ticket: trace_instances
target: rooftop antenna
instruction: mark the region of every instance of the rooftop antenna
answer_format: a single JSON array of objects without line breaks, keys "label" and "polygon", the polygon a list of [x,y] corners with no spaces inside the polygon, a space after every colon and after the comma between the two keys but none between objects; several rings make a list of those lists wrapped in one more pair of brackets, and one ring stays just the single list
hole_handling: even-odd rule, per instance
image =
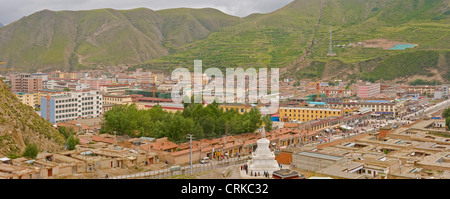
[{"label": "rooftop antenna", "polygon": [[330,33],[329,48],[329,50],[327,54],[327,56],[335,56],[337,55],[333,52],[332,45],[332,29],[331,26],[329,31]]}]

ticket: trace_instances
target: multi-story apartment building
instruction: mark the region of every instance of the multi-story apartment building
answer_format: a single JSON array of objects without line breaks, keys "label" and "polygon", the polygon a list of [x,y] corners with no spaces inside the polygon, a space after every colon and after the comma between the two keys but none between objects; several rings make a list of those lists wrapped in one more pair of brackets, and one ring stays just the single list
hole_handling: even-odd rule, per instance
[{"label": "multi-story apartment building", "polygon": [[402,112],[401,106],[399,104],[392,102],[386,101],[382,101],[368,100],[364,102],[330,102],[329,101],[328,106],[339,108],[346,108],[353,107],[368,108],[372,109],[373,114],[393,116],[395,117],[400,115]]},{"label": "multi-story apartment building", "polygon": [[43,79],[46,79],[46,76],[41,74],[36,74],[22,73],[20,74],[11,74],[10,76],[11,90],[14,92],[32,93],[36,90],[38,90],[42,89],[43,83]]},{"label": "multi-story apartment building", "polygon": [[109,85],[113,83],[113,80],[110,78],[105,78],[107,79],[101,78],[81,78],[79,81],[80,84],[88,84],[90,89],[97,90],[99,90],[101,84],[102,85]]},{"label": "multi-story apartment building", "polygon": [[125,93],[128,88],[129,90],[130,86],[129,84],[110,84],[108,85],[100,85],[99,88],[100,92],[105,95],[120,95]]},{"label": "multi-story apartment building", "polygon": [[281,121],[285,122],[294,121],[294,120],[303,122],[313,120],[326,118],[331,117],[339,117],[343,115],[343,114],[342,110],[338,109],[325,108],[305,107],[280,107],[279,110],[279,116]]},{"label": "multi-story apartment building", "polygon": [[118,76],[116,79],[118,83],[122,84],[135,83],[136,83],[136,77],[126,76]]},{"label": "multi-story apartment building", "polygon": [[234,110],[241,114],[245,114],[243,113],[248,112],[255,106],[244,104],[220,104],[218,107],[224,111],[227,111]]},{"label": "multi-story apartment building", "polygon": [[51,77],[54,78],[76,78],[78,77],[77,72],[67,72],[55,71],[51,73]]},{"label": "multi-story apartment building", "polygon": [[91,118],[100,116],[102,113],[102,96],[99,91],[87,91],[83,92],[68,92],[63,94],[55,95],[51,96],[49,99],[45,98],[41,98],[41,116],[48,120],[52,123],[71,120],[79,118]]},{"label": "multi-story apartment building", "polygon": [[36,93],[22,93],[18,92],[20,93],[14,93],[21,103],[25,104],[34,108],[37,104],[36,105],[37,100],[36,99],[38,98],[38,94]]},{"label": "multi-story apartment building", "polygon": [[323,89],[319,92],[322,94],[326,94],[326,96],[330,96],[332,97],[336,96],[343,97],[348,97],[352,96],[352,90],[340,89],[331,89],[325,88],[327,89]]},{"label": "multi-story apartment building", "polygon": [[378,83],[376,84],[372,84],[368,85],[358,86],[357,96],[361,98],[368,98],[373,97],[380,94],[380,85],[382,85]]},{"label": "multi-story apartment building", "polygon": [[438,86],[422,85],[420,86],[411,86],[407,89],[410,91],[417,91],[421,93],[421,95],[434,95],[434,91],[438,88]]},{"label": "multi-story apartment building", "polygon": [[50,78],[47,83],[43,86],[45,89],[58,90],[62,91],[63,90],[66,88],[73,88],[70,90],[75,90],[75,88],[78,84],[79,79],[61,78]]},{"label": "multi-story apartment building", "polygon": [[114,104],[122,105],[127,104],[131,104],[132,102],[132,97],[128,95],[103,95],[102,99],[103,101],[103,105]]},{"label": "multi-story apartment building", "polygon": [[62,94],[63,92],[64,91],[52,90],[36,90],[35,95],[35,104],[36,106],[40,106],[41,104],[41,99],[46,99],[47,95],[51,96],[56,95]]},{"label": "multi-story apartment building", "polygon": [[130,95],[104,95],[102,96],[103,102],[103,113],[104,113],[112,109],[113,106],[117,104],[118,105],[128,105],[133,103],[132,98]]},{"label": "multi-story apartment building", "polygon": [[441,87],[436,89],[434,92],[434,99],[442,99],[448,97],[448,87],[444,85],[442,86]]}]

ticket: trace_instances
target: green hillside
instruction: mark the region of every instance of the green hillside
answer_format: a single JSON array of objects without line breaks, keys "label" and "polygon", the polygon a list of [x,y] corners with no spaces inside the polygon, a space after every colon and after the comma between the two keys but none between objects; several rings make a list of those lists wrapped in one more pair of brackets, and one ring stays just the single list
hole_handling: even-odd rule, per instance
[{"label": "green hillside", "polygon": [[[194,43],[191,48],[148,61],[129,70],[139,67],[151,69],[172,69],[178,67],[192,68],[194,59],[202,59],[204,68],[211,67],[225,68],[230,67],[277,67],[286,69],[284,73],[285,77],[306,78],[314,78],[318,75],[322,78],[345,78],[382,79],[390,80],[403,76],[409,76],[421,73],[420,68],[441,68],[448,72],[448,54],[450,43],[450,22],[448,0],[429,1],[421,0],[326,0],[322,1],[298,0],[276,11],[268,14],[257,14],[244,18],[239,25],[228,27],[221,31],[212,34],[206,39]],[[349,47],[350,43],[364,42],[372,39],[380,39],[417,44],[416,48],[403,51],[388,50],[379,48]],[[411,57],[423,53],[442,57],[443,63],[435,60],[423,60],[410,66],[410,62],[404,57]],[[333,31],[333,41],[335,57],[328,57],[330,26]],[[386,77],[384,68],[390,68],[390,73]],[[444,72],[439,78],[446,79]],[[335,45],[347,45],[339,48]],[[338,65],[341,70],[334,70]],[[307,52],[306,57],[301,56]],[[426,73],[427,77],[433,75]],[[401,59],[393,62],[397,58]]]},{"label": "green hillside", "polygon": [[243,18],[240,24],[224,28],[220,31],[212,34],[205,39],[194,43],[191,48],[156,59],[147,62],[135,67],[167,69],[171,69],[179,67],[192,67],[194,59],[202,59],[205,67],[215,67],[219,68],[238,67],[282,67],[290,63],[303,53],[307,43],[313,32],[319,13],[320,1],[296,1],[277,11],[267,14],[252,15],[246,18]]},{"label": "green hillside", "polygon": [[[23,68],[28,71],[36,71],[40,70],[47,71],[57,69],[67,71],[72,71],[87,68],[100,68],[105,66],[126,65],[136,64],[168,54],[171,50],[206,37],[212,32],[217,31],[224,26],[229,26],[238,23],[240,19],[212,9],[192,9],[184,11],[186,9],[173,10],[176,15],[171,16],[169,11],[161,11],[157,12],[144,8],[129,10],[102,9],[85,11],[61,11],[57,12],[44,10],[23,18],[0,29],[0,60],[8,62],[5,67]],[[182,27],[178,24],[186,24],[183,30],[170,27]]]},{"label": "green hillside", "polygon": [[[231,16],[214,9],[191,9],[185,8],[154,11],[143,8],[122,11],[107,9],[84,11],[66,11],[60,12],[42,11],[24,18],[0,29],[0,60],[8,62],[7,67],[22,67],[30,71],[58,69],[66,70],[77,70],[85,68],[101,68],[106,66],[127,65],[131,71],[137,68],[170,70],[180,67],[193,68],[193,60],[202,59],[204,68],[215,67],[222,69],[232,67],[281,67],[282,77],[301,79],[309,78],[336,79],[394,80],[411,77],[432,78],[447,82],[450,71],[450,21],[449,0],[295,0],[281,9],[265,14],[253,14],[243,18]],[[333,50],[338,56],[327,56],[329,48],[329,29],[333,30]],[[388,50],[396,44],[415,44],[414,48],[403,50]],[[369,46],[372,41],[377,41],[376,45]]]},{"label": "green hillside", "polygon": [[[417,75],[422,75],[428,77],[434,77],[443,80],[448,80],[445,76],[446,71],[450,70],[449,64],[450,57],[448,53],[450,49],[450,32],[449,1],[402,0],[392,1],[366,1],[366,3],[360,3],[356,0],[343,1],[328,1],[332,6],[324,8],[323,20],[315,39],[319,41],[312,47],[308,59],[327,63],[333,60],[338,60],[343,66],[342,70],[325,69],[325,72],[321,74],[321,78],[338,78],[342,76],[372,80],[384,79],[391,80],[402,77]],[[358,46],[350,47],[350,43],[362,42],[374,39],[380,39],[417,44],[414,49],[400,50],[387,50],[379,48],[367,48]],[[333,51],[338,55],[334,57],[327,57],[329,46],[329,27],[333,28]],[[348,11],[336,12],[336,8],[344,7],[350,5]],[[430,69],[438,69],[444,72],[439,74],[431,73]],[[326,9],[334,10],[334,12],[325,12]],[[340,47],[336,45],[346,45],[346,47]],[[349,21],[350,16],[355,21]]]}]

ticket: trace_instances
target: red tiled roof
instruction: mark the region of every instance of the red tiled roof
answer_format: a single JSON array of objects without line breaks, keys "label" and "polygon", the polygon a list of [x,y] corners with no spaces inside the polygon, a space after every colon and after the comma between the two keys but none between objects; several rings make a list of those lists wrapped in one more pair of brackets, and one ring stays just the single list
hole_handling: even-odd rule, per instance
[{"label": "red tiled roof", "polygon": [[[171,155],[176,156],[183,155],[189,153],[190,153],[190,149],[189,148],[184,150],[178,151],[171,153]],[[205,147],[203,147],[201,148],[201,152],[204,153],[204,152],[206,153],[210,151],[212,151],[213,147],[209,146]],[[199,147],[195,147],[194,149],[194,146],[192,150],[193,152],[200,151],[200,148]]]},{"label": "red tiled roof", "polygon": [[256,139],[253,139],[249,140],[245,140],[243,146],[246,146],[251,144],[255,144],[257,140]]},{"label": "red tiled roof", "polygon": [[83,138],[79,137],[80,144],[87,144],[89,141]]},{"label": "red tiled roof", "polygon": [[145,145],[141,145],[140,147],[145,150],[148,150],[149,145],[150,147],[150,149],[161,150],[165,150],[172,149],[177,147],[177,144],[174,143],[170,141],[166,140],[167,141],[162,141]]},{"label": "red tiled roof", "polygon": [[286,128],[298,128],[298,124],[296,123],[284,123],[283,127]]},{"label": "red tiled roof", "polygon": [[129,86],[129,84],[112,84],[114,85],[110,84],[112,85],[101,85],[99,86],[113,87]]},{"label": "red tiled roof", "polygon": [[[184,110],[184,107],[173,107],[165,106],[161,106],[162,109],[166,109],[179,110]],[[155,106],[153,105],[145,105],[145,107],[151,108]]]},{"label": "red tiled roof", "polygon": [[172,99],[155,98],[150,97],[144,97],[140,98],[136,98],[132,100],[135,101],[152,101],[167,102],[173,102]]},{"label": "red tiled roof", "polygon": [[91,137],[93,141],[99,142],[103,142],[113,144],[114,142],[114,140],[110,138],[103,137],[98,135],[95,135]]}]

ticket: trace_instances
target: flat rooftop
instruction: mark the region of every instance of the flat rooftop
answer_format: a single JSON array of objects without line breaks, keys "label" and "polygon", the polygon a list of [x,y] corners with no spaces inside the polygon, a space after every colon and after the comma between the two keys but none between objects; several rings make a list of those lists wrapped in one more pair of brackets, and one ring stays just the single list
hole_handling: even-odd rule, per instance
[{"label": "flat rooftop", "polygon": [[305,156],[316,158],[319,158],[324,159],[333,160],[335,161],[343,159],[344,157],[333,155],[320,153],[307,151],[302,151],[295,154]]}]

